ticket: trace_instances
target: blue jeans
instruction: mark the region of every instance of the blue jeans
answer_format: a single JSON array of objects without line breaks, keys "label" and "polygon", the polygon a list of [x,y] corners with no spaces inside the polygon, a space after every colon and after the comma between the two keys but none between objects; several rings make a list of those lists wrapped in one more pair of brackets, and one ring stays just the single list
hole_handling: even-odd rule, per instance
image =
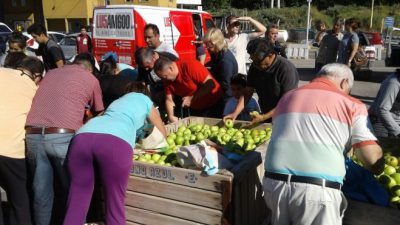
[{"label": "blue jeans", "polygon": [[[61,211],[65,211],[65,207],[68,194],[69,183],[69,179],[66,167],[64,164],[68,150],[69,144],[74,134],[27,134],[26,137],[28,166],[30,170],[33,181],[32,185],[33,193],[33,211],[34,221],[36,225],[62,224],[63,217],[65,212],[58,212]],[[54,205],[54,214],[53,211],[53,201],[57,202]],[[55,196],[57,200],[53,200]]]}]

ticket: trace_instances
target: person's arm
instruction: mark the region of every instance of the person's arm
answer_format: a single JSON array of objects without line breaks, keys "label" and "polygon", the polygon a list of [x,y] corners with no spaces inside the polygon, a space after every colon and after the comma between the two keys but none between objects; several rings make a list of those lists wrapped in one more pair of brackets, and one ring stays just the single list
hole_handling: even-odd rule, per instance
[{"label": "person's arm", "polygon": [[394,134],[392,135],[396,136],[400,134],[400,128],[399,124],[395,121],[390,110],[392,109],[393,105],[395,102],[400,90],[400,84],[397,80],[396,82],[390,82],[384,83],[381,87],[382,94],[380,94],[376,100],[378,104],[378,110],[377,115],[382,122],[385,128],[388,130],[389,134]]},{"label": "person's arm", "polygon": [[51,47],[49,50],[49,51],[53,58],[57,67],[58,68],[62,68],[64,65],[64,58],[63,53],[60,47]]},{"label": "person's arm", "polygon": [[384,160],[382,150],[380,146],[375,143],[375,144],[366,145],[358,147],[355,148],[354,152],[357,158],[358,159],[362,162],[363,166],[364,167],[373,173],[377,175],[381,174],[384,168]]},{"label": "person's arm", "polygon": [[79,46],[80,46],[79,44],[80,40],[79,42],[80,37],[79,39],[80,36],[80,34],[76,39],[76,54],[79,54]]},{"label": "person's arm", "polygon": [[234,111],[231,113],[223,117],[224,122],[225,120],[230,119],[235,120],[242,111],[244,109],[245,105],[245,99],[251,98],[254,92],[254,88],[250,87],[246,87],[243,91],[243,95],[239,97],[238,103]]},{"label": "person's arm", "polygon": [[212,92],[213,88],[214,90],[215,84],[213,78],[212,79],[211,75],[208,75],[201,85],[199,86],[197,90],[194,94],[193,96],[186,96],[182,98],[182,107],[190,107],[192,102],[207,95]]},{"label": "person's arm", "polygon": [[258,123],[260,123],[269,119],[272,117],[274,112],[275,108],[266,113],[265,114],[261,114],[253,116],[252,120],[250,124],[251,125]]},{"label": "person's arm", "polygon": [[174,122],[178,121],[178,119],[174,114],[174,107],[175,105],[173,99],[172,94],[167,94],[166,96],[165,105],[168,118],[168,119],[171,123]]},{"label": "person's arm", "polygon": [[156,107],[152,106],[151,111],[148,117],[148,119],[154,126],[158,128],[158,129],[163,135],[165,137],[167,136],[167,132],[163,122],[159,114],[155,108]]},{"label": "person's arm", "polygon": [[256,31],[251,33],[249,33],[249,38],[254,38],[258,37],[262,35],[266,32],[266,27],[258,21],[250,17],[238,17],[240,18],[236,18],[240,21],[248,21],[255,27]]},{"label": "person's arm", "polygon": [[87,35],[88,41],[88,50],[91,54],[92,52],[92,40],[89,35],[88,37]]}]

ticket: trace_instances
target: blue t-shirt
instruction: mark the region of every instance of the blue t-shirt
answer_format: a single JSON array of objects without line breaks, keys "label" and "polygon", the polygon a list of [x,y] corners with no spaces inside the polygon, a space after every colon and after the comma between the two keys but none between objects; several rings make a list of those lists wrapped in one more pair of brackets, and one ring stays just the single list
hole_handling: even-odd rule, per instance
[{"label": "blue t-shirt", "polygon": [[153,103],[148,96],[138,93],[129,93],[114,101],[110,106],[109,106],[103,115],[96,117],[92,119],[77,131],[77,134],[82,133],[94,133],[111,134],[124,140],[130,144],[133,148],[135,145],[136,132],[143,126],[145,121],[150,113]]},{"label": "blue t-shirt", "polygon": [[[251,121],[250,111],[251,112],[256,111],[260,113],[260,109],[259,105],[254,97],[252,97],[248,102],[245,107],[238,116],[237,119],[240,120],[247,121]],[[233,112],[235,109],[238,103],[238,101],[236,98],[232,97],[227,101],[227,102],[225,106],[223,114],[224,116],[229,114]]]},{"label": "blue t-shirt", "polygon": [[359,43],[359,38],[357,33],[355,32],[349,32],[345,34],[344,34],[343,38],[341,41],[339,46],[338,59],[337,61],[338,63],[347,64],[352,50],[352,46],[350,46],[354,43]]}]

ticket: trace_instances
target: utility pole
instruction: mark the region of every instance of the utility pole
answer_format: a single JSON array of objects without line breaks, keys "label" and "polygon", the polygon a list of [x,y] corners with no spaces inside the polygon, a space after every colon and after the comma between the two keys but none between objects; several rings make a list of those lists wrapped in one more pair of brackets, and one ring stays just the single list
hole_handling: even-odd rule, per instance
[{"label": "utility pole", "polygon": [[274,8],[274,0],[271,0],[271,9]]},{"label": "utility pole", "polygon": [[280,8],[280,2],[281,4],[280,0],[277,0],[277,8]]},{"label": "utility pole", "polygon": [[307,20],[307,24],[306,37],[306,45],[308,48],[308,39],[309,35],[310,23],[310,12],[311,4],[312,0],[307,0],[308,4]]},{"label": "utility pole", "polygon": [[371,14],[370,23],[370,27],[369,28],[371,29],[373,25],[373,19],[374,5],[374,0],[372,0],[371,9]]}]

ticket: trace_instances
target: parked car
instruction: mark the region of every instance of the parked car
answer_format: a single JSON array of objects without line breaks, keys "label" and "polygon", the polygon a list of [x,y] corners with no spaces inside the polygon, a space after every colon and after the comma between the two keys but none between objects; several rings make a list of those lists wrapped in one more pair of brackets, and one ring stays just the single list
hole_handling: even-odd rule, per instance
[{"label": "parked car", "polygon": [[13,30],[4,23],[1,23],[0,21],[0,33],[8,32],[12,32]]},{"label": "parked car", "polygon": [[362,31],[369,41],[370,45],[383,45],[384,43],[384,41],[382,37],[380,32],[370,32]]},{"label": "parked car", "polygon": [[[31,35],[26,32],[23,32],[23,35],[27,37],[27,47],[35,50],[37,49],[39,45],[38,44],[33,38]],[[66,34],[60,33],[61,32],[48,31],[47,33],[49,38],[50,38],[59,43]]]},{"label": "parked car", "polygon": [[390,31],[389,36],[388,34],[388,39],[385,46],[387,50],[386,52],[385,65],[385,66],[389,66],[396,67],[400,66],[400,40],[396,38],[400,36],[400,28],[393,27]]},{"label": "parked car", "polygon": [[[74,34],[69,34],[64,37],[59,43],[59,44],[63,51],[66,60],[69,60],[74,57],[77,53],[76,41],[77,37],[80,33],[72,33]],[[92,37],[91,31],[86,33],[91,37]]]}]

